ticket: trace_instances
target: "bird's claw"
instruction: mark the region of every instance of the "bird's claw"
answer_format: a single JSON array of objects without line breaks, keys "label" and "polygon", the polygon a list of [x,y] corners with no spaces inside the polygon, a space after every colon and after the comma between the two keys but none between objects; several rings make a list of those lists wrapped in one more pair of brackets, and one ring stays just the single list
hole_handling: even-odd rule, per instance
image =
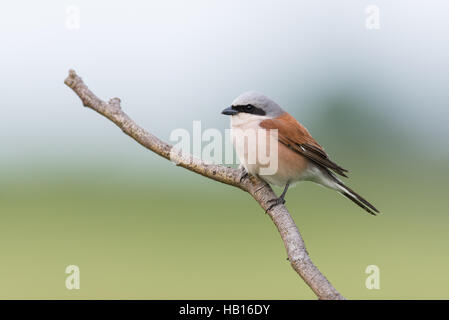
[{"label": "bird's claw", "polygon": [[268,208],[266,211],[266,213],[272,209],[276,206],[285,204],[286,200],[280,197],[278,198],[272,199],[267,201],[267,203],[272,203]]},{"label": "bird's claw", "polygon": [[240,183],[245,179],[249,177],[249,173],[242,167],[241,170],[240,180],[239,181]]}]

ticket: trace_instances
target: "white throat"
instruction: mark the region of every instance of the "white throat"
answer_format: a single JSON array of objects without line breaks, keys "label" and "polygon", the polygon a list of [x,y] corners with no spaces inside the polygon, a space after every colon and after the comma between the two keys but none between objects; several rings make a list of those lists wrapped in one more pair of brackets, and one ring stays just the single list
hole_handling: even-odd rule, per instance
[{"label": "white throat", "polygon": [[270,119],[269,117],[265,116],[257,115],[246,113],[239,113],[236,115],[231,116],[231,127],[237,127],[246,126],[254,122],[257,122],[257,124],[264,120]]}]

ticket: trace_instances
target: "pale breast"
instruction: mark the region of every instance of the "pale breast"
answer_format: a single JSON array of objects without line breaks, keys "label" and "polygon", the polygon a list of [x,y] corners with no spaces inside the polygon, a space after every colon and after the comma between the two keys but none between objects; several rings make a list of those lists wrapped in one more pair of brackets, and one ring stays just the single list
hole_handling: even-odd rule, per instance
[{"label": "pale breast", "polygon": [[291,150],[284,145],[278,142],[276,133],[273,131],[268,131],[260,127],[259,124],[263,119],[256,119],[252,121],[235,121],[231,120],[231,130],[232,140],[239,160],[249,173],[259,176],[266,181],[279,186],[283,186],[288,182],[293,183],[302,179],[308,168],[308,160],[299,154]]},{"label": "pale breast", "polygon": [[240,162],[245,168],[248,172],[255,175],[259,173],[260,164],[257,157],[258,151],[257,143],[258,139],[258,133],[260,120],[250,121],[235,121],[234,116],[231,119],[231,136],[234,147],[238,158]]}]

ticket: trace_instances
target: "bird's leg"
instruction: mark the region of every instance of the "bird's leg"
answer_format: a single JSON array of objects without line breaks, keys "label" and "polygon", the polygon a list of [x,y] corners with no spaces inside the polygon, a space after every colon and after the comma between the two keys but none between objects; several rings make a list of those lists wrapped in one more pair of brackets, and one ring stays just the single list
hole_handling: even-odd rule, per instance
[{"label": "bird's leg", "polygon": [[282,193],[279,198],[269,200],[268,203],[272,203],[268,209],[265,211],[267,212],[271,210],[271,209],[277,205],[281,204],[285,204],[286,200],[284,198],[286,194],[289,187],[290,182],[287,182]]},{"label": "bird's leg", "polygon": [[241,183],[243,180],[249,177],[249,174],[243,165],[242,164],[239,166],[240,172],[241,170],[240,178],[239,182]]},{"label": "bird's leg", "polygon": [[290,184],[290,182],[287,182],[281,195],[279,198],[283,200],[283,203],[285,203],[285,202],[284,198],[286,194]]}]

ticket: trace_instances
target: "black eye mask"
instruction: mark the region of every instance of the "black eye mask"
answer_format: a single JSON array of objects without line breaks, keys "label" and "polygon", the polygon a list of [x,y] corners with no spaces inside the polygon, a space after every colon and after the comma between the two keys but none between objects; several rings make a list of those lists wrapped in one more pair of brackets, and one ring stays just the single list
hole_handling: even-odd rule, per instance
[{"label": "black eye mask", "polygon": [[237,111],[240,113],[246,113],[258,115],[266,115],[265,111],[250,104],[246,104],[248,105],[234,105],[233,104],[232,109]]}]

